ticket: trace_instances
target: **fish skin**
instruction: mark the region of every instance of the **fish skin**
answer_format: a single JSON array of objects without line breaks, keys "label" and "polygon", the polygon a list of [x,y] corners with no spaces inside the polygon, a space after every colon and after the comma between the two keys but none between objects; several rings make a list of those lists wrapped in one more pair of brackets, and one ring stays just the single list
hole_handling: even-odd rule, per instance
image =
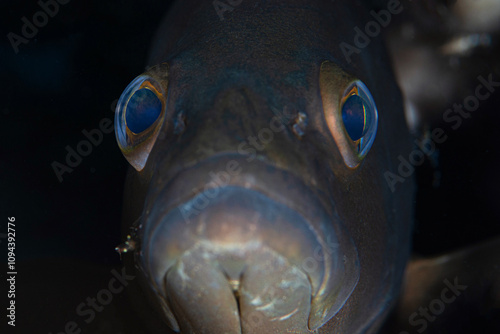
[{"label": "fish skin", "polygon": [[[184,1],[175,4],[158,30],[149,63],[153,65],[165,62],[169,63],[168,85],[167,120],[162,129],[163,139],[155,144],[144,169],[140,172],[131,169],[127,178],[124,212],[124,234],[128,234],[130,226],[140,217],[143,224],[138,233],[140,239],[144,238],[148,214],[161,203],[155,202],[177,173],[203,163],[216,155],[235,154],[242,141],[268,127],[276,109],[287,129],[274,137],[259,154],[258,159],[277,169],[289,172],[307,185],[330,213],[338,216],[356,245],[360,264],[360,276],[353,293],[342,308],[318,333],[376,332],[397,295],[410,248],[413,182],[410,177],[392,193],[384,178],[384,171],[397,172],[399,155],[407,156],[410,149],[408,132],[404,122],[401,97],[381,38],[376,38],[349,64],[338,47],[341,41],[353,42],[355,26],[362,26],[369,20],[368,11],[360,1],[345,3],[325,1],[290,1],[285,4],[275,1],[243,2],[220,21],[210,2]],[[343,71],[360,79],[368,86],[379,110],[379,127],[373,147],[359,167],[353,170],[346,167],[324,120],[319,82],[320,66],[326,60],[336,63]],[[151,281],[130,255],[124,261],[131,270],[139,269],[136,273],[138,286],[131,287],[134,303],[143,309],[146,320],[153,332],[168,331],[160,319],[161,307],[155,292],[150,289]],[[297,138],[289,124],[290,118],[300,111],[308,116],[308,125],[302,139]],[[181,112],[185,114],[186,128],[182,134],[173,136],[173,119]],[[267,173],[261,169],[251,175],[257,180]],[[291,203],[300,203],[301,197],[289,198]],[[284,113],[285,105],[292,113]],[[135,257],[140,258],[140,247]]]}]

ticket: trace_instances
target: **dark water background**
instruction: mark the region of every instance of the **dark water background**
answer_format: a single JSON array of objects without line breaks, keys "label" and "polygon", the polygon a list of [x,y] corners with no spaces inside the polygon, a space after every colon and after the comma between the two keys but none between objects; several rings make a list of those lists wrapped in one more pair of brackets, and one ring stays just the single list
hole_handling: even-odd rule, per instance
[{"label": "dark water background", "polygon": [[[7,37],[9,31],[21,35],[22,17],[26,16],[31,23],[33,15],[41,9],[36,1],[2,1],[0,5],[0,24],[1,28],[0,51],[1,94],[0,117],[2,143],[0,165],[1,175],[0,210],[2,219],[0,233],[7,233],[7,217],[16,216],[16,258],[19,263],[16,288],[17,316],[17,328],[6,328],[5,308],[6,304],[5,267],[0,271],[1,287],[0,333],[57,333],[63,330],[66,322],[75,319],[87,333],[86,326],[75,313],[76,306],[88,296],[95,296],[98,291],[106,286],[112,276],[104,266],[94,273],[92,266],[82,274],[78,269],[81,264],[120,265],[120,259],[114,249],[120,242],[120,226],[123,185],[128,164],[116,144],[114,133],[104,134],[102,143],[94,148],[72,172],[63,174],[63,182],[59,181],[51,165],[55,161],[65,164],[66,146],[76,149],[78,143],[86,139],[81,131],[98,129],[101,119],[114,119],[114,103],[131,80],[143,71],[154,31],[169,5],[169,1],[87,1],[73,0],[59,7],[59,12],[26,44],[21,44],[16,55]],[[7,262],[6,239],[0,239],[2,264]]]},{"label": "dark water background", "polygon": [[[32,21],[32,16],[41,9],[35,1],[3,1],[0,5],[0,23],[2,35],[0,42],[1,104],[0,102],[1,152],[0,233],[6,233],[7,217],[16,216],[16,257],[20,265],[27,263],[24,273],[19,267],[17,291],[18,309],[18,324],[28,326],[29,331],[17,326],[16,331],[0,331],[6,333],[59,332],[74,314],[74,307],[85,297],[94,294],[109,280],[109,271],[100,276],[88,275],[88,287],[75,280],[75,273],[67,272],[66,267],[51,267],[54,260],[63,258],[70,262],[84,261],[98,265],[119,265],[120,260],[114,248],[120,241],[120,221],[123,184],[128,165],[117,147],[113,133],[103,135],[103,140],[72,172],[63,174],[63,182],[59,181],[51,165],[55,161],[65,164],[67,144],[74,149],[85,138],[81,131],[98,129],[100,120],[114,118],[113,104],[130,81],[144,70],[149,45],[161,17],[170,5],[170,1],[88,1],[74,0],[59,7],[59,13],[49,20],[27,44],[21,44],[16,55],[6,36],[10,31],[20,35],[23,15]],[[437,188],[432,186],[432,168],[427,164],[416,172],[419,188],[416,200],[416,225],[413,248],[416,253],[427,256],[434,255],[484,240],[500,234],[499,154],[500,92],[495,92],[458,130],[448,132],[449,139],[440,148],[441,185]],[[6,240],[0,237],[1,263],[6,262]],[[6,270],[1,268],[0,278],[4,283]],[[0,328],[5,328],[3,310]],[[68,308],[67,313],[59,314],[61,308]],[[2,288],[2,311],[5,298]],[[72,279],[63,279],[66,273]],[[37,281],[40,287],[32,288]]]}]

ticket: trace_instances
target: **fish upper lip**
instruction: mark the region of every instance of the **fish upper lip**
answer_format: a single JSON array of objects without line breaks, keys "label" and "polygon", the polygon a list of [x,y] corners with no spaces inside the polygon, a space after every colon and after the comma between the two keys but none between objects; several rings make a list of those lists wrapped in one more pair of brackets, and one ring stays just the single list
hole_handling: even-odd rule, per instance
[{"label": "fish upper lip", "polygon": [[[270,199],[284,205],[300,214],[310,225],[317,239],[320,240],[321,228],[320,224],[313,224],[321,221],[327,216],[333,216],[335,220],[339,220],[333,210],[329,212],[318,199],[316,193],[298,177],[294,175],[289,171],[277,167],[266,161],[257,160],[247,161],[247,156],[236,153],[219,153],[171,175],[156,197],[148,197],[146,202],[147,208],[144,212],[153,213],[153,209],[159,209],[155,204],[161,197],[161,208],[158,214],[164,216],[202,193],[205,187],[213,181],[212,175],[223,171],[220,166],[227,166],[230,161],[237,162],[242,171],[231,177],[230,181],[218,187],[233,186],[245,188],[261,193]],[[146,235],[151,235],[161,222],[161,219],[157,219],[154,224],[146,223],[142,235],[142,239]],[[259,174],[258,178],[254,174]],[[310,210],[314,208],[320,210]],[[142,222],[147,222],[147,218]]]},{"label": "fish upper lip", "polygon": [[[219,197],[227,197],[225,193],[233,191],[233,197],[238,198],[252,196],[256,196],[264,199],[271,207],[276,205],[285,208],[296,215],[296,217],[300,219],[302,224],[305,229],[301,234],[305,234],[307,229],[311,235],[309,238],[314,239],[315,243],[321,245],[321,239],[316,231],[308,220],[294,209],[269,197],[266,195],[252,189],[248,189],[240,186],[229,185],[221,189],[220,192]],[[177,205],[174,208],[166,211],[165,214],[161,214],[157,215],[153,213],[153,217],[157,223],[154,229],[151,229],[148,235],[148,241],[144,243],[151,248],[151,242],[158,231],[162,228],[164,221],[169,215],[178,214],[178,218],[182,220],[182,224],[188,228],[193,224],[194,220],[197,225],[197,217],[193,217],[192,221],[186,221],[183,215],[176,212],[178,208],[180,213],[183,211]],[[151,272],[155,272],[150,261],[148,264],[149,259],[148,254],[149,249],[145,249],[145,258],[146,266]],[[217,204],[219,198],[214,198],[213,201],[203,210],[209,210],[212,204]],[[179,254],[188,250],[190,246],[186,246]],[[252,211],[250,209],[249,215],[253,212],[259,212],[258,210]],[[204,192],[203,192],[197,196],[204,196]],[[193,200],[197,199],[195,195],[192,199]],[[160,281],[155,283],[160,286]],[[292,218],[290,222],[290,223],[296,219]],[[268,207],[261,207],[261,209],[265,209]],[[312,255],[313,251],[310,252]]]},{"label": "fish upper lip", "polygon": [[[213,155],[208,158],[193,164],[175,168],[172,173],[167,171],[165,179],[160,186],[160,191],[146,199],[146,205],[155,202],[156,198],[161,197],[165,199],[164,192],[168,191],[174,187],[177,191],[177,195],[163,200],[162,209],[164,213],[191,199],[203,191],[203,188],[213,180],[208,177],[210,172],[218,173],[222,171],[220,166],[232,160],[236,162],[243,170],[230,180],[226,185],[233,185],[255,190],[264,194],[272,199],[284,204],[307,217],[306,201],[302,201],[306,193],[310,198],[320,202],[322,208],[328,215],[337,217],[334,207],[327,205],[322,201],[318,192],[312,190],[314,186],[305,184],[304,180],[296,175],[291,171],[276,167],[272,162],[258,159],[248,160],[248,156],[231,152],[222,152]],[[259,179],[254,177],[252,172],[272,170],[275,175],[281,173],[282,178],[281,183],[269,176],[264,180],[265,174],[259,175]],[[290,195],[296,196],[302,200],[289,200]],[[152,211],[152,207],[147,207],[146,212]],[[190,191],[179,191],[186,188]],[[293,188],[288,187],[289,184],[293,184]],[[276,185],[282,188],[277,190]],[[286,179],[292,180],[292,182],[287,181]],[[272,183],[272,187],[267,186]]]},{"label": "fish upper lip", "polygon": [[[221,166],[226,166],[231,161],[236,161],[242,170],[222,186],[237,186],[256,191],[266,196],[270,199],[284,205],[300,214],[309,224],[317,240],[324,240],[321,236],[328,235],[328,231],[324,230],[329,226],[324,226],[325,218],[329,218],[341,224],[340,220],[333,208],[329,211],[319,199],[316,193],[298,177],[289,171],[277,167],[266,161],[255,160],[247,161],[248,156],[232,153],[222,154],[212,156],[176,173],[170,177],[156,197],[147,198],[145,212],[150,213],[159,208],[155,203],[161,197],[161,206],[157,214],[163,216],[202,193],[205,186],[213,181],[209,174],[221,172]],[[141,239],[153,234],[155,229],[161,224],[162,219],[158,219],[152,224],[145,217]],[[149,270],[148,260],[143,258],[144,268]]]}]

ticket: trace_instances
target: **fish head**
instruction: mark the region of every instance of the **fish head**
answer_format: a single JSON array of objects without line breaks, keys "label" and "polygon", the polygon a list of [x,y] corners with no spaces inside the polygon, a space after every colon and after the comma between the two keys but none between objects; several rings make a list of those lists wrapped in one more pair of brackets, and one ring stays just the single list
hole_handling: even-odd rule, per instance
[{"label": "fish head", "polygon": [[[138,269],[146,298],[172,330],[187,333],[307,333],[314,331],[356,332],[372,327],[395,299],[408,253],[411,180],[404,183],[395,191],[394,184],[387,181],[387,173],[397,172],[397,155],[408,149],[400,96],[391,72],[379,64],[379,59],[369,59],[360,66],[345,64],[339,51],[318,51],[315,44],[307,41],[307,33],[301,30],[284,32],[279,27],[286,19],[278,17],[250,31],[242,28],[252,23],[252,16],[241,15],[232,28],[246,36],[228,35],[226,30],[205,24],[207,12],[197,8],[183,39],[174,46],[169,39],[161,39],[151,62],[157,64],[135,79],[125,90],[117,105],[115,129],[119,146],[133,168],[129,174],[125,207],[125,228],[133,227],[135,248],[132,264]],[[262,42],[262,34],[271,31],[283,33],[269,38],[270,46]],[[307,11],[297,19],[302,26],[311,13]],[[171,14],[166,21],[170,26],[181,15]],[[331,32],[321,36],[318,23],[318,37],[336,38]],[[210,44],[199,40],[200,35],[211,37]],[[386,79],[382,88],[376,84],[380,78]]]}]

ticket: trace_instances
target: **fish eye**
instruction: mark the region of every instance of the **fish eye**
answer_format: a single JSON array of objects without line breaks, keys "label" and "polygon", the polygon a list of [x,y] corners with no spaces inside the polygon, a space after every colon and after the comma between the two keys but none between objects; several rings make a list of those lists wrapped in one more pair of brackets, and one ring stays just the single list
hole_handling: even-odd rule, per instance
[{"label": "fish eye", "polygon": [[367,126],[366,121],[367,114],[366,105],[362,99],[357,95],[350,95],[345,102],[342,107],[342,118],[347,132],[350,138],[354,141],[359,140],[366,132]]},{"label": "fish eye", "polygon": [[378,121],[378,112],[373,98],[369,90],[366,85],[355,77],[346,72],[335,63],[331,61],[325,61],[321,64],[320,73],[320,90],[326,124],[330,133],[333,138],[346,166],[351,169],[358,167],[369,151],[373,143],[377,131]]},{"label": "fish eye", "polygon": [[155,93],[150,88],[142,88],[135,91],[130,98],[126,107],[125,115],[126,127],[136,134],[141,133],[154,124],[160,115],[162,110],[162,105],[161,101]]},{"label": "fish eye", "polygon": [[115,132],[118,144],[124,155],[132,166],[139,171],[143,169],[145,165],[150,152],[156,140],[161,128],[165,114],[166,99],[163,85],[154,78],[148,75],[143,74],[134,79],[126,88],[122,94],[117,104],[115,115]]},{"label": "fish eye", "polygon": [[356,148],[358,156],[362,159],[366,155],[372,144],[376,134],[378,118],[378,112],[372,97],[367,87],[361,81],[357,80],[348,87],[341,101],[341,107],[340,107],[343,124],[347,135]]}]

